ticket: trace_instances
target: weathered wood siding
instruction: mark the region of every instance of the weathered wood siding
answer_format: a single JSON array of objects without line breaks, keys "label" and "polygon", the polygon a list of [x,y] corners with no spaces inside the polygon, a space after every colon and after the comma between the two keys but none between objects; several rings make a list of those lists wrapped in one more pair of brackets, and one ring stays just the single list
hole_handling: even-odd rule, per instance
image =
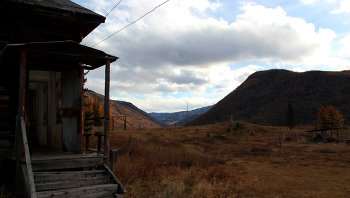
[{"label": "weathered wood siding", "polygon": [[82,119],[82,106],[83,76],[83,72],[80,68],[75,70],[68,71],[66,72],[62,72],[62,98],[63,130],[63,142],[64,146],[68,151],[77,152],[81,152],[83,147],[82,146],[82,138],[83,132]]}]

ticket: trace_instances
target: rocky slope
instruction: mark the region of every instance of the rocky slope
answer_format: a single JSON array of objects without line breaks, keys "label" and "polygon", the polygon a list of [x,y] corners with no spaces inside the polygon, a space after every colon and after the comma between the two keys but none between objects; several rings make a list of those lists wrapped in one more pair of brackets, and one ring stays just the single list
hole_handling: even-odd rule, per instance
[{"label": "rocky slope", "polygon": [[238,87],[219,102],[207,112],[195,119],[190,123],[194,125],[234,120],[242,120],[265,125],[286,125],[286,115],[289,101],[291,102],[295,112],[295,116],[296,124],[316,124],[316,116],[321,105],[333,105],[341,111],[344,115],[345,123],[348,123],[350,118],[350,71],[334,72],[316,71],[312,71],[300,73],[284,70],[269,70],[267,71],[260,71],[255,73],[250,76]]},{"label": "rocky slope", "polygon": [[[112,123],[115,126],[111,126],[116,130],[124,128],[124,116],[126,116],[126,128],[128,129],[132,128],[135,129],[142,128],[140,129],[149,128],[153,128],[160,127],[156,120],[155,120],[145,112],[129,102],[121,101],[110,100],[110,108]],[[97,112],[98,117],[103,117],[104,96],[100,94],[94,92],[90,90],[86,90],[84,93],[85,113],[85,117],[94,117],[94,112]]]}]

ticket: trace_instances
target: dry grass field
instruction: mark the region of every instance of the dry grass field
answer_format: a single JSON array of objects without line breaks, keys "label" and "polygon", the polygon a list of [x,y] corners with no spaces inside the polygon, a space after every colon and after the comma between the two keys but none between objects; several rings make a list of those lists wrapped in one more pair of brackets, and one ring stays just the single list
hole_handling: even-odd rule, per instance
[{"label": "dry grass field", "polygon": [[[338,144],[332,143],[323,144],[307,143],[305,136],[305,127],[293,129],[292,137],[288,128],[260,126],[246,123],[236,124],[232,126],[228,123],[223,123],[204,126],[170,128],[128,131],[117,131],[111,136],[110,147],[119,149],[117,162],[114,171],[128,190],[126,197],[209,197],[221,198],[234,197],[315,197],[319,198],[326,197],[350,197],[350,146],[342,142]],[[345,129],[340,131],[341,138],[350,137],[350,131]]]}]

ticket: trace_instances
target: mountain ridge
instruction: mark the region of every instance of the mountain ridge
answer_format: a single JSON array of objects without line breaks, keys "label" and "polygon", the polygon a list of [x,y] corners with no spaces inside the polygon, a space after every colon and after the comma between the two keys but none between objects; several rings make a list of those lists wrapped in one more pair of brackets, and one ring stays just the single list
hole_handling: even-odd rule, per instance
[{"label": "mountain ridge", "polygon": [[[160,127],[159,123],[145,112],[134,105],[130,102],[114,100],[110,100],[110,109],[111,117],[114,121],[113,127],[120,128],[124,128],[124,116],[126,116],[126,128],[155,128]],[[85,90],[84,94],[85,98],[84,100],[85,106],[85,112],[90,112],[97,111],[100,117],[103,115],[104,95],[95,92],[91,90]]]},{"label": "mountain ridge", "polygon": [[349,120],[350,116],[350,99],[349,95],[350,91],[350,70],[340,71],[342,72],[320,71],[294,72],[286,70],[272,69],[274,70],[258,71],[251,75],[239,86],[216,104],[207,112],[192,121],[192,125],[206,124],[225,121],[236,120],[242,120],[258,124],[269,125],[286,125],[286,115],[288,104],[291,101],[296,113],[296,124],[301,124],[316,125],[316,115],[319,109],[323,105],[332,105],[339,109],[344,115],[345,121]]}]

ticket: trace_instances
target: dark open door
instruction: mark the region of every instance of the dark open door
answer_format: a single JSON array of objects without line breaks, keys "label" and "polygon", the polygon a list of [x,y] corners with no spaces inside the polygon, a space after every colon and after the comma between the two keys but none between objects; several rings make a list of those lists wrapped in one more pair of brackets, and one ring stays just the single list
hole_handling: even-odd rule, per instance
[{"label": "dark open door", "polygon": [[37,91],[34,89],[29,89],[28,106],[27,111],[28,109],[28,141],[31,146],[34,147],[38,145],[37,137],[36,132],[36,126],[37,118],[36,120],[37,114],[36,109]]},{"label": "dark open door", "polygon": [[48,121],[48,91],[47,82],[29,82],[28,108],[27,106],[28,114],[28,133],[29,145],[32,147],[46,147],[48,142],[48,129],[47,125]]}]

